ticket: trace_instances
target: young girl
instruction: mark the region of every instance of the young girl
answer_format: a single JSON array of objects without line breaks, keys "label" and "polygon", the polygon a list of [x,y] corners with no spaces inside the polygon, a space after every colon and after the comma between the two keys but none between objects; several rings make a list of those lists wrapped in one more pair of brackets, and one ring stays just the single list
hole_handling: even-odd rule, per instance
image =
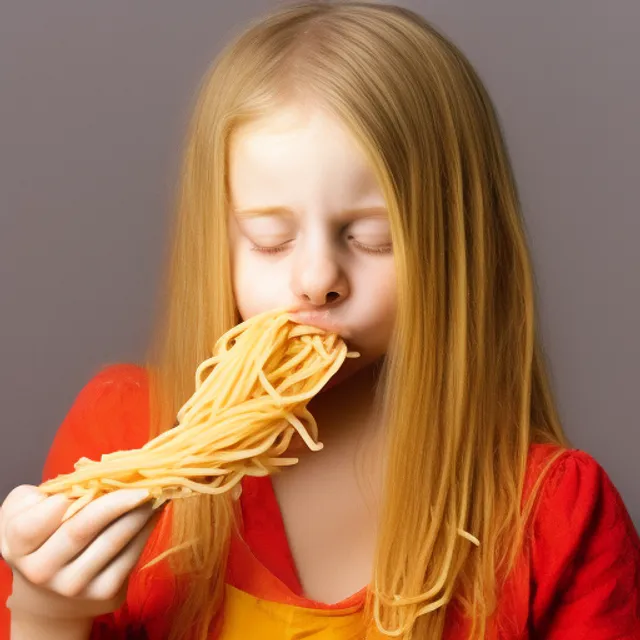
[{"label": "young girl", "polygon": [[[271,478],[244,478],[241,495],[176,500],[154,515],[138,491],[119,490],[98,499],[62,525],[67,499],[45,496],[34,486],[18,486],[5,500],[0,518],[5,598],[10,592],[11,638],[328,639],[394,638],[411,639],[640,639],[640,541],[619,494],[602,468],[590,455],[570,447],[558,420],[539,337],[532,272],[514,180],[494,109],[476,73],[461,52],[416,13],[392,5],[368,2],[308,2],[283,6],[242,32],[219,56],[202,85],[188,133],[164,309],[146,366],[111,364],[89,380],[60,427],[45,465],[43,480],[71,471],[77,458],[137,447],[174,424],[177,410],[193,392],[193,373],[219,336],[240,321],[272,308],[297,305],[302,320],[338,332],[361,357],[350,361],[308,407],[317,420],[324,450],[311,453],[292,443],[300,463]],[[176,544],[183,549],[145,569],[146,562]]]}]

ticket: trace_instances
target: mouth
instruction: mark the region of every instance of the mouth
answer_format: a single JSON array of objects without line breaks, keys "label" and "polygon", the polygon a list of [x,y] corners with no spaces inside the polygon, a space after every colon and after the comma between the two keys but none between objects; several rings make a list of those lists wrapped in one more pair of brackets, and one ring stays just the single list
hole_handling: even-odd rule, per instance
[{"label": "mouth", "polygon": [[329,311],[317,311],[307,310],[305,311],[291,311],[289,315],[294,322],[305,325],[310,325],[329,332],[344,336],[344,328],[331,319]]}]

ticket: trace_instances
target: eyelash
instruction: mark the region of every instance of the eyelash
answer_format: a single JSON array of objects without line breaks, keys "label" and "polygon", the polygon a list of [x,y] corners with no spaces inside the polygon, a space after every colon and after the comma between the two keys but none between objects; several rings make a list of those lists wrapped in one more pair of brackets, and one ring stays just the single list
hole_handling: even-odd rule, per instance
[{"label": "eyelash", "polygon": [[[392,252],[392,245],[384,245],[381,247],[369,247],[351,239],[351,242],[360,250],[370,254],[387,254]],[[286,250],[288,243],[274,247],[263,247],[252,243],[251,250],[261,253],[272,255],[280,253]]]},{"label": "eyelash", "polygon": [[370,254],[386,254],[391,253],[392,249],[392,245],[390,244],[379,247],[369,247],[351,239],[352,244],[354,244],[358,249]]},{"label": "eyelash", "polygon": [[270,254],[276,254],[281,252],[286,249],[286,245],[281,245],[274,247],[262,247],[253,243],[250,250],[261,253]]}]

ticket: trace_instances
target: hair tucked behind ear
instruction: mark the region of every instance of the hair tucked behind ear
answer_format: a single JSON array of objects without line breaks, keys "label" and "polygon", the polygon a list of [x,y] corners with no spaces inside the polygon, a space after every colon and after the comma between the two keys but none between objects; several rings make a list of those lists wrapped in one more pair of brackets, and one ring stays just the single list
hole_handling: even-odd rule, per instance
[{"label": "hair tucked behind ear", "polygon": [[[188,131],[161,312],[147,362],[151,383],[152,436],[174,424],[176,411],[193,392],[193,376],[198,363],[208,357],[217,338],[239,320],[232,296],[227,239],[227,150],[234,130],[289,103],[304,103],[328,109],[350,129],[374,169],[390,212],[398,278],[398,311],[396,331],[386,359],[379,399],[387,420],[388,458],[373,583],[366,609],[373,637],[380,632],[405,639],[442,637],[447,610],[455,605],[470,618],[470,639],[486,637],[501,585],[526,541],[527,524],[538,492],[532,491],[521,510],[527,456],[532,442],[568,445],[557,416],[538,332],[534,283],[515,184],[496,114],[482,83],[463,54],[418,14],[396,6],[371,2],[307,2],[284,5],[250,25],[226,46],[203,78]],[[229,498],[204,496],[172,504],[172,545],[185,544],[198,531],[198,539],[184,551],[168,558],[173,572],[182,576],[184,588],[173,619],[171,640],[187,636],[203,638],[222,601],[225,566],[234,520]]]}]

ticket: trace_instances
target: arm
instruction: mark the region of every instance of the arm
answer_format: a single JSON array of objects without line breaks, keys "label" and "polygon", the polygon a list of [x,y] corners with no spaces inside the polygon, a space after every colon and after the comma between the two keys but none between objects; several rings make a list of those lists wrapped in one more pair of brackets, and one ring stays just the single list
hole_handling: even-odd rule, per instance
[{"label": "arm", "polygon": [[47,618],[41,618],[13,613],[11,617],[10,640],[31,640],[36,637],[40,640],[86,640],[90,639],[93,619],[65,620],[54,620]]},{"label": "arm", "polygon": [[[42,481],[72,471],[75,461],[82,456],[98,460],[102,454],[117,450],[142,446],[148,435],[147,379],[143,368],[129,364],[107,366],[90,379],[80,391],[57,431],[47,456],[42,476]],[[28,637],[33,638],[46,637],[25,630],[45,623],[24,614],[21,620],[17,612],[10,612],[8,599],[13,590],[13,578],[11,569],[0,556],[0,638]],[[115,625],[115,617],[105,617],[101,626]],[[68,629],[62,635],[50,637],[77,637]],[[106,635],[96,635],[95,631],[91,637],[113,637]],[[50,618],[46,629],[53,631]]]},{"label": "arm", "polygon": [[559,459],[546,482],[535,523],[532,550],[532,591],[531,620],[535,636],[549,640],[640,640],[640,540],[619,493],[602,467],[586,452],[571,450]]}]

